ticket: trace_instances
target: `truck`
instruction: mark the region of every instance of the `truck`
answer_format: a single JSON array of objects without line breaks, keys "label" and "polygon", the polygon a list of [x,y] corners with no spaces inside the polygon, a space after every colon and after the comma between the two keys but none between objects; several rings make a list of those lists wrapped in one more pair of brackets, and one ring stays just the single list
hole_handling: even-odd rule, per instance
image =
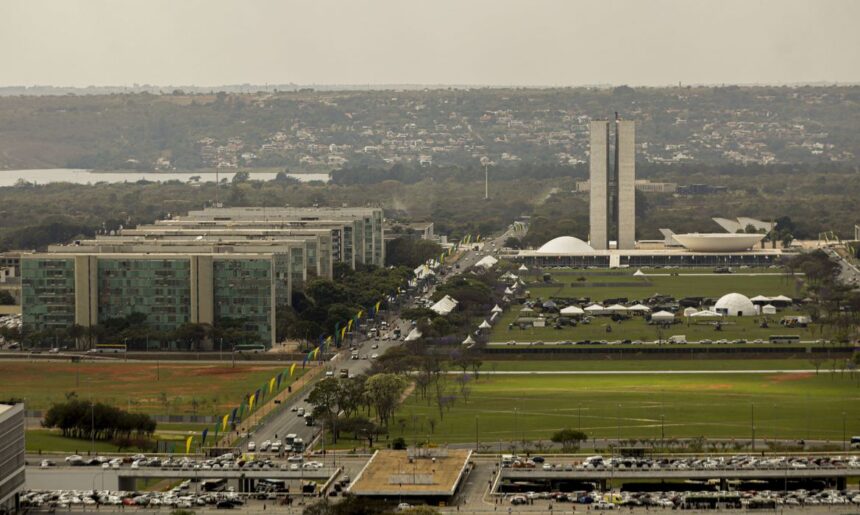
[{"label": "truck", "polygon": [[349,376],[349,370],[346,368],[342,368],[341,370],[340,368],[339,377],[342,378],[348,378]]},{"label": "truck", "polygon": [[685,335],[673,335],[668,338],[668,342],[672,344],[683,344],[687,343],[687,340]]}]

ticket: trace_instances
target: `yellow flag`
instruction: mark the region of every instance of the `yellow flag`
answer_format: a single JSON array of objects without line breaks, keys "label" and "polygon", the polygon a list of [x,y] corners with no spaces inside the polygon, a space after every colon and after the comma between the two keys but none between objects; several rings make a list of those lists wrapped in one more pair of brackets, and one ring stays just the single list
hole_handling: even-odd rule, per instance
[{"label": "yellow flag", "polygon": [[319,351],[319,347],[318,347],[314,349],[313,353],[313,357],[315,360],[318,356]]},{"label": "yellow flag", "polygon": [[341,342],[344,338],[346,333],[347,328],[345,327],[344,326],[341,330],[341,334],[340,336]]},{"label": "yellow flag", "polygon": [[193,435],[191,436],[189,436],[186,441],[186,454],[189,454],[190,452],[193,439]]},{"label": "yellow flag", "polygon": [[380,310],[381,302],[383,301],[378,301],[375,306],[375,310],[378,314],[379,308]]},{"label": "yellow flag", "polygon": [[347,329],[351,331],[353,324],[354,320],[352,319],[351,318],[348,322]]},{"label": "yellow flag", "polygon": [[296,363],[293,363],[290,368],[290,377],[292,377],[294,373],[294,371],[296,367]]},{"label": "yellow flag", "polygon": [[364,313],[363,310],[359,310],[359,311],[356,316],[357,318],[361,318],[362,317]]},{"label": "yellow flag", "polygon": [[273,392],[273,391],[275,387],[276,380],[274,377],[270,380],[269,387],[269,393]]},{"label": "yellow flag", "polygon": [[249,412],[254,409],[253,408],[255,400],[256,395],[254,395],[252,394],[249,398]]},{"label": "yellow flag", "polygon": [[226,431],[228,424],[229,414],[225,414],[222,420],[222,431]]}]

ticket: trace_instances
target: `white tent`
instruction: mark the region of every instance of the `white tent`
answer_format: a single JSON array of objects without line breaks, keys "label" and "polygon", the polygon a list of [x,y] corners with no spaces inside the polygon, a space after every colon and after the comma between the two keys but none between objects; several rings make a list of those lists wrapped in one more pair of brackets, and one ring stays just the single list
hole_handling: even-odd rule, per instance
[{"label": "white tent", "polygon": [[421,338],[422,334],[417,328],[413,328],[409,333],[404,339],[404,341],[413,341],[418,339]]},{"label": "white tent", "polygon": [[650,312],[651,308],[640,303],[635,305],[628,308],[626,308],[630,311],[637,312],[643,312],[641,313]]},{"label": "white tent", "polygon": [[634,276],[638,277],[642,276],[645,276],[646,274],[641,271],[641,269],[637,269],[636,273],[635,271],[633,275]]},{"label": "white tent", "polygon": [[606,311],[619,313],[623,313],[628,311],[628,308],[624,306],[619,304],[615,304],[606,308]]},{"label": "white tent", "polygon": [[698,311],[689,316],[699,318],[714,317],[722,317],[723,315],[717,312],[709,310],[701,310],[703,311]]},{"label": "white tent", "polygon": [[498,313],[493,313],[489,320],[490,320],[491,323],[495,323],[499,317],[501,315]]},{"label": "white tent", "polygon": [[503,312],[503,309],[497,304],[492,308],[491,312],[494,313],[499,313]]},{"label": "white tent", "polygon": [[750,299],[751,302],[756,303],[766,303],[772,300],[768,297],[762,295],[758,295]]},{"label": "white tent", "polygon": [[771,304],[767,304],[762,307],[761,313],[765,315],[772,315],[776,314],[777,311],[776,307]]},{"label": "white tent", "polygon": [[472,339],[471,335],[468,335],[464,341],[461,343],[464,345],[471,345],[475,344],[475,340],[473,339]]},{"label": "white tent", "polygon": [[655,321],[661,322],[666,321],[674,321],[674,314],[666,311],[659,311],[651,315],[651,319]]},{"label": "white tent", "polygon": [[560,314],[565,315],[583,315],[585,312],[581,307],[571,305],[573,306],[568,306],[560,310]]},{"label": "white tent", "polygon": [[491,327],[487,320],[485,320],[477,327],[480,329],[490,329]]},{"label": "white tent", "polygon": [[509,287],[505,289],[504,294],[507,295],[512,295],[514,293]]},{"label": "white tent", "polygon": [[689,317],[693,315],[699,311],[695,308],[693,307],[688,307],[684,309],[683,314],[685,317]]},{"label": "white tent", "polygon": [[770,298],[771,303],[772,302],[785,303],[791,303],[794,301],[791,298],[783,295],[778,295],[778,296]]},{"label": "white tent", "polygon": [[587,307],[583,310],[593,315],[606,314],[606,309],[602,306],[598,304],[593,304]]},{"label": "white tent", "polygon": [[533,313],[534,311],[533,309],[527,306],[525,306],[519,311],[522,313]]},{"label": "white tent", "polygon": [[518,269],[518,271],[528,271],[528,269],[525,264],[522,264]]},{"label": "white tent", "polygon": [[475,265],[476,266],[482,267],[486,269],[492,268],[494,266],[498,263],[498,259],[494,258],[493,256],[487,255],[478,261]]},{"label": "white tent", "polygon": [[456,308],[459,303],[458,301],[447,295],[446,295],[430,307],[431,310],[438,314],[443,316],[448,314]]}]

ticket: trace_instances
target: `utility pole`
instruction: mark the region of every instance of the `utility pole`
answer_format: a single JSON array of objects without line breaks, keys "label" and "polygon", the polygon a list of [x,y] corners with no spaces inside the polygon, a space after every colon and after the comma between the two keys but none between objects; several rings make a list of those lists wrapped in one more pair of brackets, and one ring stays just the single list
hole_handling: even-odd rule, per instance
[{"label": "utility pole", "polygon": [[752,436],[751,447],[754,452],[755,450],[755,421],[754,404],[752,404],[751,407],[751,438]]},{"label": "utility pole", "polygon": [[488,165],[484,164],[485,178],[485,194],[484,199],[487,200],[489,199],[488,190]]}]

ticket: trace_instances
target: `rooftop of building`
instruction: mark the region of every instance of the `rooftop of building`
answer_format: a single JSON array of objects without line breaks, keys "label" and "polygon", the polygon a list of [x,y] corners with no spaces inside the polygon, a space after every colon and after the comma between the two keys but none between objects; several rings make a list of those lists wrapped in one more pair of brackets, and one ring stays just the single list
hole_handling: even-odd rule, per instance
[{"label": "rooftop of building", "polygon": [[362,470],[349,489],[350,494],[362,496],[411,496],[415,497],[444,496],[453,496],[468,464],[472,451],[460,449],[416,449],[414,450],[380,450],[375,453]]}]

